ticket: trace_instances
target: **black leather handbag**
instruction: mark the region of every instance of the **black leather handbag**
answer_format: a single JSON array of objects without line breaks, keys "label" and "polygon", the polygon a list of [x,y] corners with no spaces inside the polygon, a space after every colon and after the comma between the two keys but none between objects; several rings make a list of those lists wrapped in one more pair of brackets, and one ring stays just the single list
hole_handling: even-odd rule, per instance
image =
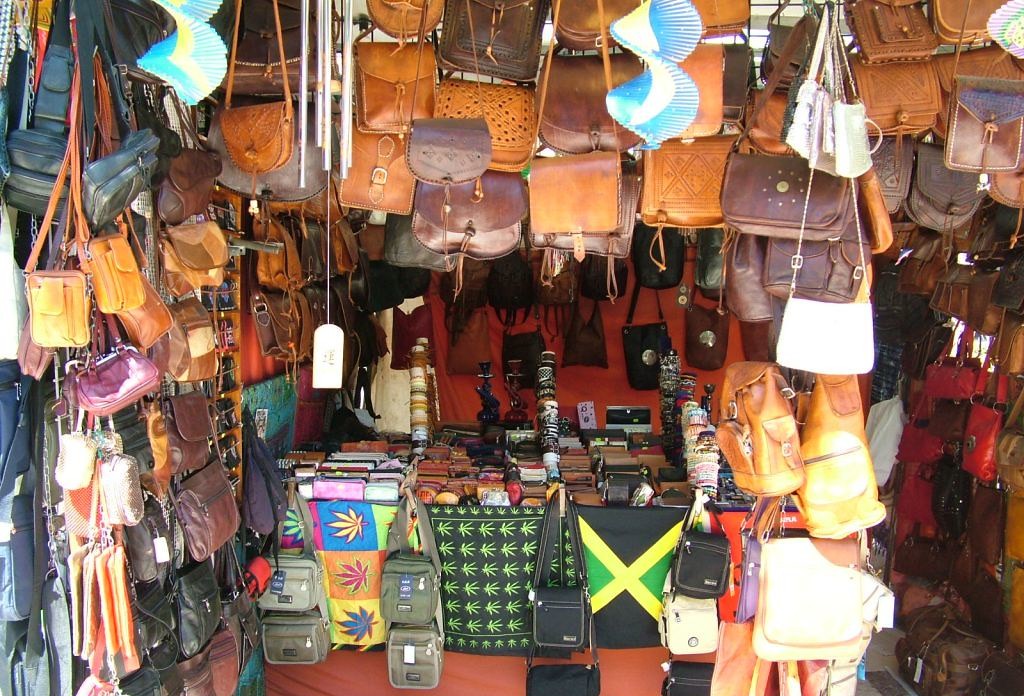
[{"label": "black leather handbag", "polygon": [[959,460],[951,456],[945,456],[936,463],[933,480],[932,511],[941,530],[952,539],[959,539],[965,532],[973,485],[972,475],[963,469]]},{"label": "black leather handbag", "polygon": [[[672,584],[675,592],[696,599],[708,599],[722,597],[728,589],[732,565],[729,539],[725,536],[691,529],[693,514],[692,509],[678,543],[672,567]],[[709,507],[707,508],[717,519],[717,514]]]},{"label": "black leather handbag", "polygon": [[118,682],[118,690],[125,696],[162,696],[164,692],[159,673],[155,668],[145,665]]},{"label": "black leather handbag", "polygon": [[139,524],[124,527],[126,545],[135,582],[149,582],[156,581],[162,584],[166,580],[170,567],[169,553],[166,560],[160,560],[156,551],[157,544],[169,550],[173,542],[160,504],[155,497],[147,495],[144,507],[144,514]]},{"label": "black leather handbag", "polygon": [[645,288],[664,289],[677,286],[683,277],[685,258],[685,241],[679,229],[672,227],[653,227],[638,222],[634,228],[632,243],[632,255],[634,268],[638,283]]},{"label": "black leather handbag", "polygon": [[506,331],[503,336],[502,355],[502,374],[506,371],[510,360],[521,360],[520,370],[521,376],[519,382],[521,386],[532,389],[536,380],[536,374],[540,361],[541,353],[547,349],[542,332],[538,324],[537,330],[524,333],[512,334]]},{"label": "black leather handbag", "polygon": [[132,133],[123,141],[119,150],[86,166],[83,173],[83,209],[88,220],[95,229],[112,221],[146,188],[150,186],[152,176],[158,163],[157,151],[161,141],[151,129],[144,129]]},{"label": "black leather handbag", "polygon": [[161,583],[136,583],[136,598],[132,605],[133,622],[140,654],[146,656],[149,663],[161,672],[174,666],[178,655],[178,645],[175,614],[168,596]]},{"label": "black leather handbag", "polygon": [[656,294],[659,322],[650,324],[634,325],[633,320],[641,286],[637,283],[634,288],[625,325],[621,328],[628,382],[631,388],[637,390],[653,390],[659,387],[658,379],[660,371],[660,355],[671,348],[671,342],[660,304]]},{"label": "black leather handbag", "polygon": [[220,590],[213,571],[212,563],[205,561],[191,566],[179,573],[175,586],[177,609],[178,633],[181,654],[188,658],[198,654],[215,632],[221,620],[221,605]]},{"label": "black leather handbag", "polygon": [[[581,265],[580,276],[580,292],[583,297],[596,301],[612,301],[625,292],[628,279],[628,266],[625,259],[588,254]],[[613,264],[611,277],[609,277],[608,264]]]},{"label": "black leather handbag", "polygon": [[662,696],[702,696],[710,694],[712,678],[715,664],[677,661],[672,661],[662,687]]}]

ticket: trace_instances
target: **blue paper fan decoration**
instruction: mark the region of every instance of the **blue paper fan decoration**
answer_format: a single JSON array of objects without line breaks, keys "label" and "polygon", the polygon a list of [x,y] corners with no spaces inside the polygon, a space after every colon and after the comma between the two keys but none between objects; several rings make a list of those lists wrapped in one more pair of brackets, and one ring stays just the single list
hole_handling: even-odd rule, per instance
[{"label": "blue paper fan decoration", "polygon": [[1024,59],[1024,0],[1011,0],[994,12],[988,19],[987,28],[990,35],[1000,46],[1017,58]]},{"label": "blue paper fan decoration", "polygon": [[610,33],[621,45],[644,59],[654,55],[675,62],[683,61],[694,49],[702,35],[703,25],[700,15],[690,0],[648,0],[626,15],[612,22],[610,26]]},{"label": "blue paper fan decoration", "polygon": [[176,10],[172,12],[178,28],[170,36],[151,47],[138,61],[138,66],[163,80],[173,87],[178,95],[186,104],[194,105],[214,91],[220,84],[227,70],[227,49],[222,39],[210,25],[201,20],[190,17]]},{"label": "blue paper fan decoration", "polygon": [[655,149],[665,140],[680,136],[693,122],[697,114],[699,103],[699,92],[692,78],[675,64],[655,58],[649,64],[649,68],[638,76],[611,90],[606,97],[606,104],[609,114],[623,126],[643,137],[646,142],[642,149]]},{"label": "blue paper fan decoration", "polygon": [[194,19],[206,21],[213,17],[223,4],[223,0],[152,0],[173,15],[182,14],[190,17]]}]

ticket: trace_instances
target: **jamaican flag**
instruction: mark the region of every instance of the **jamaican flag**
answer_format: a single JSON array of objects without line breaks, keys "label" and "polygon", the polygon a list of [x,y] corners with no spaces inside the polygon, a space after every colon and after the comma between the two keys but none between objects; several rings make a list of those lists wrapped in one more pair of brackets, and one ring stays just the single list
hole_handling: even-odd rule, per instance
[{"label": "jamaican flag", "polygon": [[661,615],[663,586],[669,570],[673,553],[682,528],[685,508],[611,508],[578,506],[581,532],[598,647],[604,648],[639,648],[660,646],[657,622]]}]

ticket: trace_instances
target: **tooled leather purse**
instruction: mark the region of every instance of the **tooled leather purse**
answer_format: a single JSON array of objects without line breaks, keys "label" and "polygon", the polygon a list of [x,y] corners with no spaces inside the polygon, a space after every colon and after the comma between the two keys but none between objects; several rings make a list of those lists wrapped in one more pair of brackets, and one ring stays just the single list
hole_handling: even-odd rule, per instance
[{"label": "tooled leather purse", "polygon": [[949,127],[948,118],[951,113],[950,105],[958,76],[970,76],[990,78],[1001,80],[1018,80],[1024,78],[1024,70],[1018,64],[1017,60],[1000,46],[995,44],[965,51],[936,54],[930,61],[937,77],[940,91],[941,107],[937,115],[938,120],[933,130],[936,136],[945,139]]},{"label": "tooled leather purse", "polygon": [[849,61],[858,92],[864,104],[867,118],[874,122],[884,135],[918,135],[930,129],[935,125],[941,102],[938,80],[928,61],[909,61],[879,64],[868,64],[852,55]]},{"label": "tooled leather purse", "polygon": [[986,183],[989,172],[1009,172],[1019,170],[1022,160],[1022,141],[1024,137],[1024,82],[956,74],[954,88],[951,98],[944,154],[946,166],[955,170],[981,173]]},{"label": "tooled leather purse", "polygon": [[518,173],[487,170],[478,180],[447,187],[418,182],[412,224],[412,235],[427,250],[440,255],[463,254],[480,260],[495,259],[506,255],[519,247],[521,238],[521,221],[528,211],[526,184]]},{"label": "tooled leather purse", "polygon": [[644,173],[640,199],[640,213],[642,221],[649,225],[666,225],[682,227],[715,227],[724,224],[722,212],[722,185],[729,156],[736,142],[735,136],[707,136],[694,140],[671,140],[664,143],[659,149],[643,152]]},{"label": "tooled leather purse", "polygon": [[412,213],[415,181],[409,168],[402,140],[396,135],[388,133],[379,134],[365,133],[354,127],[352,133],[352,163],[347,176],[341,182],[339,198],[343,205],[362,209],[407,215]]},{"label": "tooled leather purse", "polygon": [[909,193],[912,178],[914,159],[914,148],[910,137],[884,137],[878,148],[872,155],[872,164],[889,214],[894,215],[901,209]]},{"label": "tooled leather purse", "polygon": [[483,117],[490,133],[492,157],[489,168],[501,171],[522,171],[530,161],[533,149],[533,135],[536,125],[535,98],[533,86],[501,84],[450,78],[441,79],[433,115],[439,118],[469,119]]},{"label": "tooled leather purse", "polygon": [[446,0],[442,30],[438,50],[441,65],[447,70],[462,71],[518,82],[526,82],[535,80],[540,60],[542,33],[549,7],[547,0]]},{"label": "tooled leather purse", "polygon": [[942,145],[919,143],[917,147],[917,161],[911,191],[906,203],[907,216],[922,227],[932,230],[959,232],[968,225],[984,199],[985,192],[978,190],[977,177],[967,172],[953,171],[945,166]]},{"label": "tooled leather purse", "polygon": [[855,37],[861,60],[867,63],[886,63],[896,61],[928,60],[938,46],[938,39],[928,22],[919,0],[858,0],[845,5],[846,19]]}]

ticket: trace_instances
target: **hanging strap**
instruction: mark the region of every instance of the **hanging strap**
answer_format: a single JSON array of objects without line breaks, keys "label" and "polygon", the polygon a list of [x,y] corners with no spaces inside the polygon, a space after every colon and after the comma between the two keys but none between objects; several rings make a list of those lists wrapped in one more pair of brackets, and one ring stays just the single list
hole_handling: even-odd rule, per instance
[{"label": "hanging strap", "polygon": [[399,504],[397,513],[388,534],[387,554],[388,558],[399,553],[412,554],[413,551],[409,543],[407,534],[409,522],[410,505],[415,512],[416,528],[422,549],[422,555],[430,560],[439,576],[441,572],[441,564],[436,548],[436,542],[430,522],[429,514],[425,504],[406,487],[405,496]]},{"label": "hanging strap", "polygon": [[[634,316],[641,288],[640,282],[636,282],[632,292],[629,309],[626,320],[625,325],[632,325],[634,320]],[[655,291],[656,305],[657,305],[659,321],[664,322],[664,318],[660,301],[660,297],[657,291]]]},{"label": "hanging strap", "polygon": [[[293,117],[293,108],[283,38],[283,33],[280,15],[278,0],[272,0],[273,11],[276,31],[276,41],[278,48],[280,63],[280,68],[283,84],[284,100],[286,104],[286,116],[290,121]],[[236,0],[235,23],[233,33],[231,52],[229,63],[224,107],[230,110],[233,90],[233,84],[240,25],[241,24],[243,0]]]}]

